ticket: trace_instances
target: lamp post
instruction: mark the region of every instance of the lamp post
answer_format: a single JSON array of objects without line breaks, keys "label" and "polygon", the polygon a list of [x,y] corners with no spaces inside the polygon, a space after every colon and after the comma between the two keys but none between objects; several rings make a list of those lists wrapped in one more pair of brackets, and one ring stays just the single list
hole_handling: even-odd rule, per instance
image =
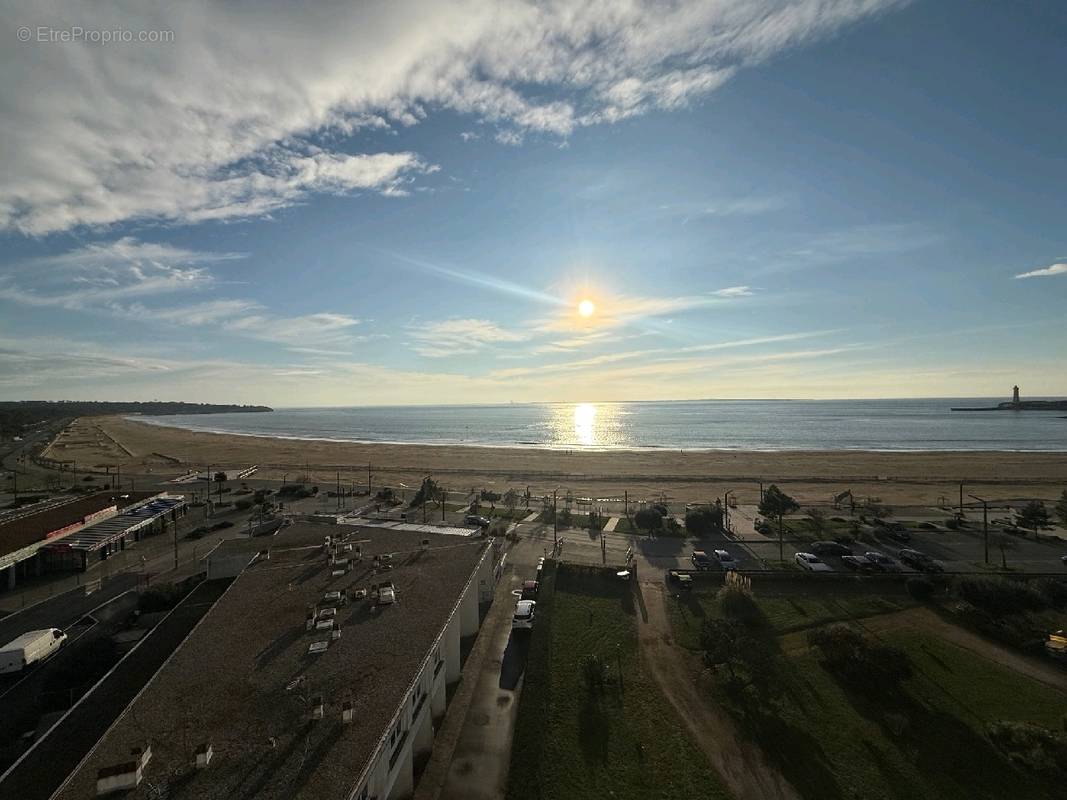
[{"label": "lamp post", "polygon": [[728,490],[724,493],[723,502],[724,524],[725,532],[730,533],[729,514],[729,496],[737,490]]},{"label": "lamp post", "polygon": [[[984,499],[971,494],[967,495],[982,503],[983,511],[983,527],[984,549],[984,555],[985,563],[989,564],[989,542],[988,519],[988,502]],[[962,512],[962,503],[961,510]]]}]

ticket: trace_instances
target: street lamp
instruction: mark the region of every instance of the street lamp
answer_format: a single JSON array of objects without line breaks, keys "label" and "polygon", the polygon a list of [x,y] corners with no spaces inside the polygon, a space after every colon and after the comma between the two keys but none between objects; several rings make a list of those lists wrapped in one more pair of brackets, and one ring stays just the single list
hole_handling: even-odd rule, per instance
[{"label": "street lamp", "polygon": [[724,523],[725,530],[728,534],[730,530],[729,519],[729,496],[737,490],[727,490],[724,494],[723,501]]},{"label": "street lamp", "polygon": [[[984,546],[984,550],[985,564],[989,563],[988,513],[988,502],[984,499],[971,494],[967,495],[982,503],[983,509],[983,524]],[[962,502],[961,504],[961,514],[962,512]]]}]

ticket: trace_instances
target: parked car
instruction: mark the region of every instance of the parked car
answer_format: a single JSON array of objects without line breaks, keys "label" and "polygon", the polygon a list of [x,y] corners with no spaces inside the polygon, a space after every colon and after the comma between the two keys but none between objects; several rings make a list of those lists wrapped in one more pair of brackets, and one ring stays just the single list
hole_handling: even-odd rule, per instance
[{"label": "parked car", "polygon": [[691,560],[694,566],[698,570],[710,570],[714,564],[705,551],[699,550],[694,550],[691,556]]},{"label": "parked car", "polygon": [[467,515],[465,518],[465,525],[472,525],[484,528],[488,527],[490,524],[490,520],[485,517],[477,515]]},{"label": "parked car", "polygon": [[876,571],[891,573],[898,573],[902,571],[899,564],[892,558],[878,551],[870,551],[864,554],[867,559],[872,563]]},{"label": "parked car", "polygon": [[527,580],[522,584],[521,599],[526,600],[532,600],[536,598],[539,588],[539,584],[537,580]]},{"label": "parked car", "polygon": [[852,550],[846,545],[831,541],[815,541],[810,546],[811,552],[819,556],[844,556],[852,554]]},{"label": "parked car", "polygon": [[720,549],[713,550],[715,559],[721,568],[726,571],[735,570],[739,567],[738,563],[728,551]]},{"label": "parked car", "polygon": [[911,538],[910,534],[902,527],[887,527],[882,530],[882,534],[898,542],[903,543],[910,542]]},{"label": "parked car", "polygon": [[850,555],[842,557],[842,561],[845,566],[853,571],[864,572],[871,572],[876,571],[873,563],[863,555]]},{"label": "parked car", "polygon": [[532,629],[534,623],[536,604],[535,600],[521,599],[517,604],[513,617],[512,630],[527,630]]},{"label": "parked car", "polygon": [[832,568],[812,553],[799,552],[794,555],[795,562],[803,569],[813,572],[832,572]]},{"label": "parked car", "polygon": [[936,573],[940,573],[944,571],[943,566],[936,560],[924,553],[910,548],[900,549],[897,555],[899,561],[904,564],[922,572]]}]

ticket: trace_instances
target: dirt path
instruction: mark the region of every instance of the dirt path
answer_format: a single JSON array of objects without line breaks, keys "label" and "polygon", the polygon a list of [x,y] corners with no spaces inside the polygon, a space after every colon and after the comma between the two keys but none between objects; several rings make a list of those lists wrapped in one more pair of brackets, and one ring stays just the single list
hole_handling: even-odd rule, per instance
[{"label": "dirt path", "polygon": [[929,608],[920,607],[876,617],[869,618],[860,623],[863,627],[875,633],[902,628],[918,629],[971,651],[1001,665],[1063,691],[1067,692],[1067,673],[1055,665],[1029,658],[1008,648],[989,641],[976,634],[944,620]]},{"label": "dirt path", "polygon": [[769,764],[758,747],[743,738],[728,714],[701,695],[694,678],[690,654],[673,643],[667,614],[663,586],[657,583],[647,582],[640,585],[646,614],[638,618],[639,639],[642,655],[653,677],[697,743],[704,751],[737,800],[793,800],[800,797],[778,770]]}]

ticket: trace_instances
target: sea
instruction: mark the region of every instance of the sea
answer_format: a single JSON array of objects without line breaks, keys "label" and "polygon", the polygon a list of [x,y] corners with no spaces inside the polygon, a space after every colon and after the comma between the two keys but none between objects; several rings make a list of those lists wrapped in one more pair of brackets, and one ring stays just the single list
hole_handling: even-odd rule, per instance
[{"label": "sea", "polygon": [[950,411],[953,406],[992,406],[1004,398],[968,399],[818,400],[720,400],[649,402],[533,403],[459,405],[368,406],[328,408],[283,408],[270,412],[137,417],[138,421],[199,431],[308,440],[601,450],[634,449],[800,451],[831,450],[916,451],[1034,451],[1067,452],[1067,411]]}]

